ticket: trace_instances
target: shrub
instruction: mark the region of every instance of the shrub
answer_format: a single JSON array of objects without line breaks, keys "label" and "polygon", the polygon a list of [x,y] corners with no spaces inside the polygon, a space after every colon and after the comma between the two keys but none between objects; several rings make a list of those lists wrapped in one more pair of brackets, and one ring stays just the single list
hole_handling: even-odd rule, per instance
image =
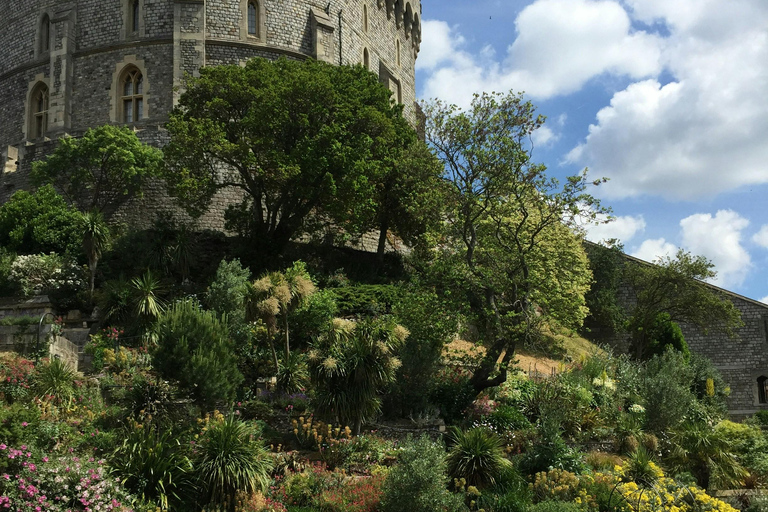
[{"label": "shrub", "polygon": [[531,506],[528,508],[528,512],[580,512],[581,510],[577,504],[559,501],[544,501]]},{"label": "shrub", "polygon": [[294,393],[303,391],[307,388],[310,378],[306,356],[298,352],[294,351],[279,360],[277,378],[277,384],[279,389],[286,393]]},{"label": "shrub", "polygon": [[245,306],[245,298],[248,291],[250,272],[248,268],[243,268],[238,259],[230,261],[222,260],[219,265],[214,280],[208,288],[205,301],[208,307],[221,315],[225,314],[230,321],[236,321],[244,318]]},{"label": "shrub", "polygon": [[13,194],[10,199],[0,207],[0,245],[19,254],[55,253],[78,255],[80,248],[81,239],[77,231],[78,221],[78,211],[67,205],[65,200],[49,184],[40,188],[35,192],[19,191]]},{"label": "shrub", "polygon": [[477,499],[477,509],[483,509],[492,512],[526,512],[531,504],[531,494],[528,483],[525,480],[515,468],[509,467],[500,473],[494,486],[484,491]]},{"label": "shrub", "polygon": [[38,366],[34,380],[37,393],[44,397],[50,397],[58,403],[63,404],[68,404],[74,396],[75,391],[74,386],[75,373],[69,365],[60,359],[54,358],[54,359],[42,365]]},{"label": "shrub", "polygon": [[332,473],[324,469],[321,465],[317,464],[308,467],[303,471],[289,474],[277,487],[274,493],[275,498],[287,506],[294,507],[309,506],[314,504],[316,498],[327,490],[339,487],[343,478],[341,474],[337,473]]},{"label": "shrub", "polygon": [[338,487],[324,491],[316,500],[318,507],[325,512],[376,512],[382,495],[383,476],[356,478],[350,482],[345,483]]},{"label": "shrub", "polygon": [[533,492],[534,501],[540,502],[556,500],[561,501],[571,501],[575,498],[579,484],[579,478],[574,474],[570,472],[558,469],[552,469],[546,472],[540,472],[535,475],[535,479],[531,487]]},{"label": "shrub", "polygon": [[[18,256],[13,262],[8,280],[25,296],[36,294],[50,294],[52,300],[68,297],[76,297],[79,292],[85,291],[86,281],[85,271],[72,260],[65,258],[54,253],[48,254],[26,255]],[[62,306],[67,306],[66,300],[59,300]]]},{"label": "shrub", "polygon": [[430,403],[434,404],[439,409],[441,417],[449,424],[454,424],[461,421],[464,417],[464,412],[469,405],[473,402],[477,394],[470,382],[470,374],[457,367],[452,368],[445,368],[438,372],[435,384],[430,396]]},{"label": "shrub", "polygon": [[338,306],[338,311],[341,316],[377,316],[391,312],[392,306],[401,300],[400,288],[393,285],[376,285],[362,284],[364,285],[349,286],[331,289]]},{"label": "shrub", "polygon": [[461,496],[450,493],[447,489],[446,465],[444,448],[439,444],[433,442],[424,436],[416,440],[408,440],[398,455],[398,464],[391,468],[385,480],[380,508],[382,512],[402,512],[405,503],[410,512],[427,512],[444,511],[451,512],[465,510]]},{"label": "shrub", "polygon": [[154,428],[133,424],[132,428],[119,447],[113,452],[110,463],[122,485],[135,495],[165,510],[178,508],[189,502],[195,490],[192,465],[182,446],[169,430],[161,432]]},{"label": "shrub", "polygon": [[203,490],[204,502],[219,505],[227,504],[228,510],[233,511],[237,492],[251,493],[257,491],[264,491],[268,485],[273,464],[259,437],[260,432],[252,425],[230,416],[225,419],[215,420],[210,423],[200,441],[195,468]]},{"label": "shrub", "polygon": [[660,355],[664,353],[668,347],[681,353],[686,360],[690,359],[691,354],[687,343],[684,338],[681,328],[677,323],[672,321],[671,316],[667,313],[659,313],[655,319],[650,332],[646,336],[650,340],[644,356],[650,357],[654,355]]},{"label": "shrub", "polygon": [[645,375],[642,384],[641,392],[646,404],[653,404],[646,409],[646,427],[653,432],[661,433],[689,418],[694,409],[696,398],[691,389],[693,378],[693,372],[682,353],[667,349],[662,355],[656,355],[647,362]]},{"label": "shrub", "polygon": [[574,448],[569,447],[561,437],[558,425],[545,421],[540,428],[541,438],[525,452],[519,463],[519,467],[522,473],[531,476],[537,473],[555,468],[579,474],[585,468],[580,452]]},{"label": "shrub", "polygon": [[201,310],[198,305],[188,299],[177,303],[158,319],[156,330],[158,345],[153,355],[153,363],[164,378],[176,380],[193,398],[199,404],[211,409],[216,402],[232,403],[236,388],[243,379],[238,369],[233,347],[228,335],[226,323],[220,320],[213,312]]},{"label": "shrub", "polygon": [[73,454],[64,456],[43,455],[39,454],[27,446],[12,447],[2,443],[0,447],[0,458],[10,463],[3,468],[4,478],[0,478],[0,510],[54,510],[58,511],[73,510],[129,511],[126,505],[133,500],[110,476],[104,465],[105,461],[87,457],[80,457]]},{"label": "shrub", "polygon": [[517,408],[507,405],[499,405],[484,421],[498,433],[508,430],[523,430],[531,427],[531,423]]},{"label": "shrub", "polygon": [[467,485],[482,487],[495,483],[496,475],[512,464],[504,455],[500,438],[493,432],[480,426],[465,431],[455,427],[451,433],[451,442],[455,444],[451,449],[447,458],[448,472],[453,479],[463,479]]},{"label": "shrub", "polygon": [[2,353],[0,356],[0,397],[9,403],[21,400],[29,396],[33,377],[34,367],[34,363],[30,360],[12,353]]}]

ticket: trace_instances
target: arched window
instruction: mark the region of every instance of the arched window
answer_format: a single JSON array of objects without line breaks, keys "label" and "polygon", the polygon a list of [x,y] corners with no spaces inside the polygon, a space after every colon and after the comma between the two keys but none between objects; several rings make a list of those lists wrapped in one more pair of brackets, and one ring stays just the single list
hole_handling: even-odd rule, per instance
[{"label": "arched window", "polygon": [[140,23],[140,7],[139,0],[132,0],[131,5],[131,32],[135,33],[139,31]]},{"label": "arched window", "polygon": [[363,64],[365,68],[370,70],[370,60],[369,53],[367,49],[368,48],[364,48],[363,53]]},{"label": "arched window", "polygon": [[144,118],[144,80],[142,75],[138,68],[130,67],[124,73],[121,82],[121,91],[122,119],[124,123],[131,123],[139,121]]},{"label": "arched window", "polygon": [[768,378],[765,376],[761,376],[757,378],[758,396],[758,402],[762,404],[768,403],[768,390],[766,389],[766,385],[768,382]]},{"label": "arched window", "polygon": [[41,138],[46,134],[48,125],[49,92],[47,86],[43,83],[39,83],[33,90],[30,99],[30,111],[29,122],[28,139],[32,140]]},{"label": "arched window", "polygon": [[50,18],[46,13],[41,20],[39,30],[39,53],[49,52],[50,48]]},{"label": "arched window", "polygon": [[363,28],[364,32],[368,32],[369,25],[368,14],[368,9],[366,4],[363,4]]},{"label": "arched window", "polygon": [[259,15],[259,7],[255,1],[249,1],[247,9],[248,25],[248,33],[250,36],[259,37],[259,28],[260,24]]}]

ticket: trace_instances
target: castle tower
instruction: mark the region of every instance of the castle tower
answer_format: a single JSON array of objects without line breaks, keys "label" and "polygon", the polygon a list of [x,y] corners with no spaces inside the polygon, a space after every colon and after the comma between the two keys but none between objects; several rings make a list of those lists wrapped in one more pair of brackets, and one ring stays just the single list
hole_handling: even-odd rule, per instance
[{"label": "castle tower", "polygon": [[108,124],[132,126],[143,141],[160,146],[168,139],[162,128],[179,96],[185,75],[197,75],[202,66],[240,63],[252,57],[305,59],[309,57],[335,64],[365,64],[393,91],[393,97],[405,106],[405,116],[416,123],[415,86],[415,63],[421,39],[421,0],[10,0],[0,23],[0,157],[0,203],[17,190],[27,188],[31,162],[51,153],[62,134],[77,135],[92,127]]}]

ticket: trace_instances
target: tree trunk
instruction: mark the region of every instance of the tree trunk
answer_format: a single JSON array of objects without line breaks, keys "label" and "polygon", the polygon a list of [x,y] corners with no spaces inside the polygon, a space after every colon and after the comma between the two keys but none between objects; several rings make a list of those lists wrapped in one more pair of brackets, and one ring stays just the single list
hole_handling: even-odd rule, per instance
[{"label": "tree trunk", "polygon": [[289,330],[288,319],[288,314],[286,311],[283,315],[284,340],[284,346],[286,362],[288,360],[290,352]]},{"label": "tree trunk", "polygon": [[380,232],[378,242],[376,257],[377,266],[380,267],[383,262],[386,245],[388,229],[388,223],[386,219],[383,219],[380,224],[379,229]]}]

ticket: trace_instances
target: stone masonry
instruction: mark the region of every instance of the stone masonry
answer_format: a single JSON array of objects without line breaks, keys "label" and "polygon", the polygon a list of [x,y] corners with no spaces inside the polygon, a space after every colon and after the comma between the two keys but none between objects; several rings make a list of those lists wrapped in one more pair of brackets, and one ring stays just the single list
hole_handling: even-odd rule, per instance
[{"label": "stone masonry", "polygon": [[[143,141],[161,147],[168,139],[163,127],[183,88],[185,76],[196,76],[202,66],[241,63],[255,55],[272,59],[282,56],[295,59],[314,58],[335,64],[365,64],[393,91],[393,98],[404,105],[406,117],[415,125],[419,116],[415,95],[415,63],[421,40],[421,0],[6,0],[6,13],[0,20],[0,150],[0,202],[4,202],[17,190],[28,189],[31,163],[48,155],[56,146],[56,140],[65,135],[78,136],[89,128],[106,124],[131,125]],[[145,224],[157,212],[173,209],[159,182],[150,189],[140,204],[131,204],[121,213],[127,222]],[[136,69],[143,76],[142,119],[126,123],[123,90],[126,72]],[[224,195],[215,199],[210,213],[197,221],[199,229],[223,229],[223,210],[237,197]],[[36,99],[40,89],[47,92],[44,133],[37,133],[41,110]],[[249,21],[249,7],[257,15]]]}]

